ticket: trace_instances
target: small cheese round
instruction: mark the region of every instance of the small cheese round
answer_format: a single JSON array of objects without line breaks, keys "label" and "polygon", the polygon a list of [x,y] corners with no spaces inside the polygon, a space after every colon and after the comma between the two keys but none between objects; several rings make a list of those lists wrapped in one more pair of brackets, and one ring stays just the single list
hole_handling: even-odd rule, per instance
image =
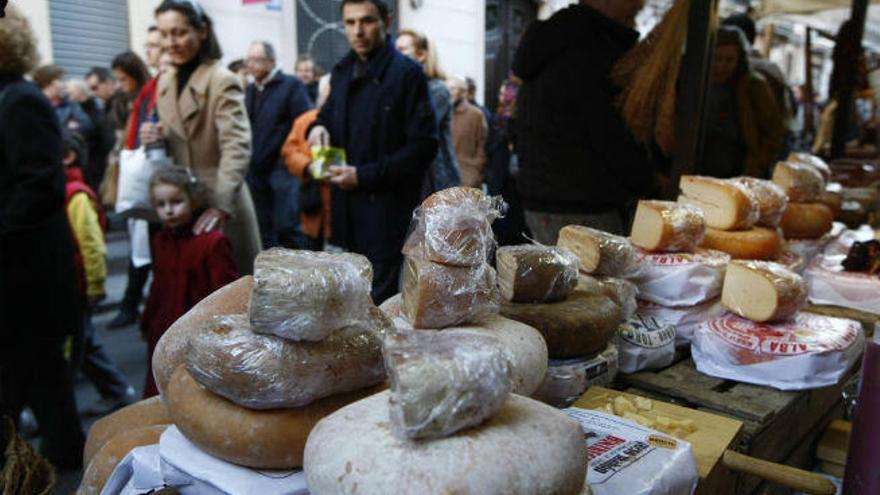
[{"label": "small cheese round", "polygon": [[88,433],[83,456],[83,465],[88,466],[96,452],[108,441],[119,433],[141,427],[156,425],[167,425],[172,423],[164,402],[157,396],[130,405],[100,419],[94,423]]},{"label": "small cheese round", "polygon": [[77,495],[96,495],[100,494],[116,467],[125,457],[129,452],[138,447],[157,444],[161,435],[167,429],[168,425],[153,425],[120,432],[114,436],[101,447],[93,457],[85,470]]},{"label": "small cheese round", "polygon": [[693,206],[668,201],[642,200],[638,204],[632,227],[631,236],[633,244],[651,252],[690,252],[700,244],[705,233],[706,225],[705,216],[701,210]]},{"label": "small cheese round", "polygon": [[774,183],[770,181],[751,177],[741,177],[732,179],[745,187],[751,191],[752,195],[758,202],[760,214],[758,224],[767,227],[774,227],[778,226],[788,202],[788,198],[784,190]]},{"label": "small cheese round", "polygon": [[782,239],[777,230],[763,227],[755,227],[746,231],[725,231],[708,228],[701,247],[729,253],[733,259],[767,260],[773,259],[777,256],[782,246]]},{"label": "small cheese round", "polygon": [[313,426],[323,417],[350,403],[377,392],[380,388],[371,388],[324,398],[303,407],[293,409],[255,410],[246,409],[210,392],[196,382],[182,364],[172,376],[167,388],[166,397],[169,412],[176,426],[186,438],[206,452],[228,462],[258,469],[293,469],[302,466],[302,455],[306,440]]},{"label": "small cheese round", "polygon": [[381,393],[345,407],[318,423],[309,438],[306,448],[304,468],[309,489],[313,495],[372,494],[408,493],[424,495],[443,494],[525,495],[542,494],[576,495],[580,493],[586,476],[587,452],[583,432],[579,424],[557,409],[513,394],[497,414],[480,425],[449,437],[422,441],[405,440],[393,435],[389,418],[388,393]]},{"label": "small cheese round", "polygon": [[827,206],[820,203],[790,203],[787,207],[780,226],[784,233],[786,239],[814,239],[819,238],[831,231],[833,224],[833,211]]},{"label": "small cheese round", "polygon": [[825,182],[821,174],[812,166],[799,163],[789,162],[779,162],[774,169],[772,180],[786,192],[790,201],[795,202],[806,202],[815,201],[819,196],[825,187]]}]

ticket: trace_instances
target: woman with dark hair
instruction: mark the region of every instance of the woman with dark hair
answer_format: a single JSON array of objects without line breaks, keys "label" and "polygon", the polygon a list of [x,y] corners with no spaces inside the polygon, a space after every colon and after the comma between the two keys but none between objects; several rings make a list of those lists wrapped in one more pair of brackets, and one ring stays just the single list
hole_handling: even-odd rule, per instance
[{"label": "woman with dark hair", "polygon": [[743,175],[766,178],[782,145],[785,130],[771,90],[766,80],[750,68],[746,38],[740,29],[732,26],[719,26],[717,33],[715,55],[711,76],[711,86],[708,93],[706,111],[706,138],[703,155],[698,171],[703,174],[723,178]]},{"label": "woman with dark hair", "polygon": [[253,203],[247,187],[242,187],[251,156],[251,134],[245,106],[243,89],[239,78],[219,63],[222,54],[211,20],[197,2],[189,0],[165,0],[155,11],[163,47],[174,67],[161,76],[158,83],[156,107],[159,123],[147,122],[140,126],[141,143],[147,146],[165,141],[170,157],[179,165],[188,167],[211,192],[211,206],[201,213],[193,228],[194,235],[219,229],[223,230],[231,241],[235,258],[242,274],[252,273],[254,259],[261,249],[260,238]]},{"label": "woman with dark hair", "polygon": [[130,97],[136,97],[145,84],[149,81],[150,77],[149,71],[143,60],[132,51],[128,51],[116,56],[113,60],[111,65],[114,76],[118,81],[123,92]]}]

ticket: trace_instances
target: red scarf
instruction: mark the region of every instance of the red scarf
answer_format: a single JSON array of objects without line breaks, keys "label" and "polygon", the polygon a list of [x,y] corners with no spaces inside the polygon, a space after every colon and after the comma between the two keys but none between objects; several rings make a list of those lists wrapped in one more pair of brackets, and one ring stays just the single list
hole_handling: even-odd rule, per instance
[{"label": "red scarf", "polygon": [[143,101],[148,98],[147,114],[152,113],[156,105],[157,99],[157,87],[159,75],[146,83],[136,99],[131,113],[129,131],[126,142],[126,149],[130,150],[135,148],[136,139],[138,131],[138,124],[140,120],[140,111]]}]

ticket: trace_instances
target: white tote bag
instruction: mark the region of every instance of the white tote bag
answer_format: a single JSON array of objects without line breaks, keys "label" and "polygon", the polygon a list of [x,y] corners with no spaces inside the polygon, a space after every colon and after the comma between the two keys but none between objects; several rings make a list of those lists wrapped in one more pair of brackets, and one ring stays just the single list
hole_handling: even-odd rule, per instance
[{"label": "white tote bag", "polygon": [[120,155],[119,168],[118,193],[115,208],[116,212],[125,217],[156,221],[156,215],[150,199],[149,182],[154,172],[163,166],[171,165],[171,161],[166,159],[162,160],[152,160],[148,158],[144,147],[140,147],[134,150],[122,150]]}]

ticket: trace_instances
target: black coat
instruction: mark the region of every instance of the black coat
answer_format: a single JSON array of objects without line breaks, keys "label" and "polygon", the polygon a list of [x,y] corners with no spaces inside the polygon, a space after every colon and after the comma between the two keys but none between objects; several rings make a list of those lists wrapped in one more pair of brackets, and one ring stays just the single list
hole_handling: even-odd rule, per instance
[{"label": "black coat", "polygon": [[62,167],[62,143],[60,126],[54,110],[39,88],[17,76],[0,75],[0,332],[4,339],[2,347],[13,350],[26,340],[49,342],[79,331],[81,327],[81,311],[72,237],[64,208],[65,192],[65,177]]},{"label": "black coat", "polygon": [[357,167],[359,186],[357,190],[348,192],[332,188],[332,243],[364,255],[372,260],[387,261],[399,257],[414,207],[418,204],[423,179],[438,150],[437,128],[426,77],[421,66],[399,53],[389,37],[368,63],[364,76],[352,79],[357,57],[352,52],[340,61],[332,72],[330,97],[323,107],[315,125],[324,125],[330,132],[332,146],[345,148],[348,164]]},{"label": "black coat", "polygon": [[254,83],[249,84],[246,90],[246,106],[251,124],[252,136],[252,153],[249,174],[268,177],[281,161],[280,151],[296,118],[313,107],[303,84],[296,78],[278,71],[266,84],[261,95]]},{"label": "black coat", "polygon": [[515,56],[513,72],[525,81],[518,95],[516,119],[520,165],[518,187],[526,209],[554,213],[599,213],[623,206],[627,199],[653,192],[654,170],[646,150],[635,143],[614,106],[617,93],[609,78],[611,68],[637,41],[638,33],[614,22],[588,6],[576,5],[560,11],[546,21],[534,23],[525,34]]}]

